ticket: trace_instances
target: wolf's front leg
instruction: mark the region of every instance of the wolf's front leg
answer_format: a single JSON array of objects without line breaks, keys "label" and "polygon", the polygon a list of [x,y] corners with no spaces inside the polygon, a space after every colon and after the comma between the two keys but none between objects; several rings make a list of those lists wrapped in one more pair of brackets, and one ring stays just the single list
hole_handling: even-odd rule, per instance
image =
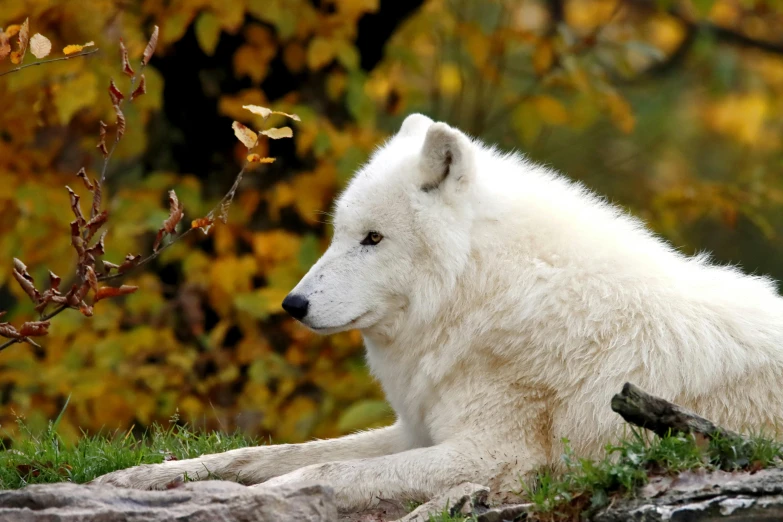
[{"label": "wolf's front leg", "polygon": [[434,445],[384,456],[312,465],[272,479],[255,487],[264,488],[287,484],[322,483],[335,489],[339,510],[344,511],[355,511],[375,506],[380,500],[409,501],[426,501],[450,488],[465,482],[479,483],[495,489],[512,479],[519,488],[515,472],[489,452],[485,451],[478,445],[463,442]]},{"label": "wolf's front leg", "polygon": [[309,465],[337,461],[381,456],[410,449],[412,445],[402,425],[398,422],[393,426],[359,433],[335,439],[321,440],[300,444],[284,444],[243,448],[181,461],[171,461],[161,464],[143,465],[106,474],[95,479],[92,483],[109,484],[124,487],[143,489],[165,489],[167,485],[180,480],[203,480],[209,478],[218,478],[250,484],[255,484]]}]

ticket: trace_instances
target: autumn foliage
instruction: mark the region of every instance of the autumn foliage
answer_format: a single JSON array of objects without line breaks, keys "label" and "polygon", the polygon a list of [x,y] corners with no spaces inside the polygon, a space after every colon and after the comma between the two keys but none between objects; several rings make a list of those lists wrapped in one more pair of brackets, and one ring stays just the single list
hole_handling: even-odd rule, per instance
[{"label": "autumn foliage", "polygon": [[[319,338],[287,319],[279,304],[328,244],[330,203],[356,168],[409,112],[420,111],[559,168],[624,205],[686,251],[712,250],[721,261],[741,262],[745,268],[781,277],[783,213],[783,9],[774,2],[731,0],[620,1],[616,0],[437,0],[382,2],[375,0],[269,0],[85,3],[57,0],[30,4],[10,3],[0,15],[0,244],[1,335],[9,341],[31,339],[38,347],[16,343],[0,353],[0,424],[12,431],[14,415],[24,415],[34,427],[54,417],[70,395],[60,429],[74,437],[83,429],[144,427],[179,410],[183,418],[214,428],[239,428],[285,441],[331,436],[390,421],[389,410],[363,364],[360,339],[356,331]],[[63,306],[64,312],[48,321],[44,317]]]}]

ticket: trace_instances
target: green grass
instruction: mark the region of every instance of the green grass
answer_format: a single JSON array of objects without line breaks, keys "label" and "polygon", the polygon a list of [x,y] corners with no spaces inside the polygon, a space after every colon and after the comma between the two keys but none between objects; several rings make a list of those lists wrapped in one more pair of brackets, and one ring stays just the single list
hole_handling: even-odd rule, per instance
[{"label": "green grass", "polygon": [[606,446],[605,457],[597,461],[575,457],[566,440],[563,458],[566,470],[558,475],[548,470],[539,472],[532,486],[523,485],[524,494],[534,505],[534,520],[549,521],[564,521],[579,520],[607,505],[612,498],[633,496],[637,489],[646,484],[651,476],[674,474],[684,471],[697,469],[734,471],[745,470],[751,471],[781,465],[781,444],[760,436],[750,436],[746,442],[736,439],[719,437],[709,440],[689,435],[672,435],[660,438],[649,432],[632,428],[630,434],[618,443]]},{"label": "green grass", "polygon": [[258,444],[256,440],[240,433],[227,435],[216,432],[206,433],[194,431],[173,417],[168,427],[153,425],[144,435],[137,438],[129,432],[85,436],[74,444],[66,444],[57,432],[57,421],[53,422],[43,433],[34,434],[19,420],[21,436],[15,437],[10,444],[0,446],[0,488],[11,489],[23,487],[29,484],[69,481],[83,483],[109,472],[141,464],[162,462],[168,459],[183,459]]},{"label": "green grass", "polygon": [[[605,456],[599,460],[578,458],[564,439],[565,452],[562,456],[565,472],[539,471],[531,484],[523,484],[519,493],[534,505],[531,520],[558,522],[581,520],[608,504],[612,499],[631,496],[653,476],[671,474],[694,469],[753,470],[782,465],[781,444],[760,436],[753,436],[744,441],[723,437],[710,440],[693,436],[675,435],[660,438],[646,431],[631,428],[629,433],[618,443],[606,446]],[[205,433],[192,429],[173,418],[167,427],[155,425],[137,439],[131,432],[118,432],[84,437],[74,444],[68,444],[57,433],[58,418],[42,433],[34,434],[19,420],[20,435],[0,448],[0,489],[20,488],[29,484],[68,481],[83,483],[109,472],[145,463],[158,463],[168,459],[183,459],[258,444],[257,440],[240,433],[227,435],[216,432]],[[471,522],[475,517],[452,516],[446,507],[443,512],[430,518],[430,522]]]},{"label": "green grass", "polygon": [[[615,444],[607,445],[604,458],[597,460],[577,458],[565,439],[565,452],[562,457],[566,471],[559,473],[543,470],[537,474],[532,484],[523,484],[520,494],[524,500],[533,504],[531,516],[527,520],[546,522],[565,522],[584,520],[616,498],[630,497],[653,476],[675,474],[683,471],[696,469],[736,471],[741,470],[754,470],[783,465],[781,444],[760,436],[750,436],[748,442],[727,438],[716,438],[710,441],[689,435],[672,435],[660,438],[646,431],[632,428],[627,436]],[[476,518],[450,514],[447,507],[442,513],[430,517],[430,522],[470,522]]]}]

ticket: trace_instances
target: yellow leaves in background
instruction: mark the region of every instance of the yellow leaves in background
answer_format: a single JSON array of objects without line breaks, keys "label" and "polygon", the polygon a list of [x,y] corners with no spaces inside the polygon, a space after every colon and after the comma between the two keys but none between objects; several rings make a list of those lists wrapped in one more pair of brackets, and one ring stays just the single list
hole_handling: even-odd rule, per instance
[{"label": "yellow leaves in background", "polygon": [[440,89],[445,95],[452,96],[458,93],[462,87],[462,82],[459,67],[452,63],[446,63],[441,66],[439,73],[439,81]]},{"label": "yellow leaves in background", "polygon": [[94,105],[98,96],[98,80],[95,75],[85,71],[76,75],[67,82],[57,85],[54,91],[54,100],[58,118],[61,125],[66,125],[74,116],[78,112],[83,109]]},{"label": "yellow leaves in background", "polygon": [[255,233],[252,238],[252,249],[262,271],[267,272],[282,264],[291,263],[295,261],[301,246],[301,236],[293,233],[282,230],[271,230],[269,231]]},{"label": "yellow leaves in background", "polygon": [[765,94],[761,92],[736,94],[712,101],[703,109],[703,118],[710,129],[718,133],[725,135],[754,148],[768,148],[778,145],[776,136],[767,132],[765,128],[768,119],[773,115],[770,102]]},{"label": "yellow leaves in background", "polygon": [[615,92],[610,92],[603,98],[612,120],[619,129],[626,133],[632,132],[635,126],[635,118],[631,106],[622,96]]},{"label": "yellow leaves in background", "polygon": [[567,123],[569,118],[568,113],[564,105],[558,100],[552,96],[546,95],[539,95],[531,98],[530,102],[544,122],[551,125],[563,125]]},{"label": "yellow leaves in background", "polygon": [[218,44],[221,31],[219,20],[211,11],[205,11],[199,15],[195,23],[195,32],[198,43],[202,50],[209,56],[213,55]]},{"label": "yellow leaves in background", "polygon": [[[611,163],[632,159],[626,170],[647,183],[638,193],[656,201],[636,201],[644,216],[676,240],[680,222],[694,223],[710,211],[724,215],[727,223],[764,220],[738,209],[732,195],[688,178],[696,150],[659,153],[655,144],[670,137],[678,122],[658,130],[618,137],[610,125],[627,134],[653,119],[648,114],[635,121],[634,105],[691,90],[667,83],[670,93],[648,93],[648,80],[635,74],[669,56],[681,45],[688,28],[676,16],[626,3],[615,13],[616,0],[566,0],[566,18],[555,26],[546,0],[515,2],[466,0],[464,13],[451,2],[428,0],[397,28],[376,68],[364,72],[356,42],[358,19],[379,9],[379,0],[341,0],[319,10],[311,0],[184,0],[180,2],[143,2],[132,17],[115,2],[92,5],[52,0],[50,19],[80,20],[67,35],[78,42],[94,38],[104,49],[105,27],[121,33],[132,57],[142,55],[146,23],[161,22],[161,55],[192,30],[203,54],[224,57],[229,66],[212,77],[215,60],[193,61],[202,83],[192,86],[216,98],[220,114],[229,118],[239,141],[232,151],[238,164],[270,164],[269,150],[295,150],[296,158],[282,156],[261,175],[245,175],[226,226],[218,222],[207,237],[191,233],[193,240],[166,250],[159,260],[162,273],[139,274],[127,283],[141,286],[120,308],[107,300],[89,326],[77,315],[53,323],[45,361],[23,351],[6,352],[8,365],[0,369],[0,385],[12,388],[7,408],[32,409],[56,416],[61,394],[79,388],[63,426],[93,428],[165,419],[176,409],[217,429],[216,418],[280,441],[329,436],[390,422],[389,410],[360,361],[361,338],[357,331],[318,338],[282,315],[279,303],[323,251],[330,229],[327,213],[336,193],[407,112],[421,111],[493,141],[565,164],[573,160],[573,175],[584,176],[585,157],[597,157],[612,173],[625,172]],[[10,143],[0,140],[0,171],[8,174],[0,194],[0,255],[21,255],[31,264],[70,271],[69,242],[59,239],[58,216],[68,212],[68,202],[53,188],[72,181],[71,159],[94,153],[96,121],[114,117],[110,104],[99,101],[109,64],[116,67],[117,55],[109,51],[29,71],[0,84],[8,109],[0,118],[13,132]],[[743,53],[715,65],[739,92],[720,93],[719,89],[662,106],[688,108],[719,136],[766,151],[780,146],[779,92],[783,87],[783,61],[770,53]],[[166,215],[160,204],[164,192],[174,187],[186,205],[190,226],[208,230],[218,219],[203,216],[215,202],[197,180],[167,172],[132,172],[113,190],[114,244],[142,252]],[[129,128],[144,128],[160,108],[164,80],[154,68],[146,67],[147,93],[126,115]],[[303,84],[302,90],[264,92],[272,62]],[[737,3],[716,0],[708,18],[735,30]],[[134,143],[130,132],[117,154],[131,165],[147,149],[144,135]],[[16,50],[21,24],[0,33],[0,58]],[[64,146],[60,137],[38,140],[42,123],[68,129],[74,141]],[[779,194],[763,183],[756,200]],[[220,93],[216,86],[243,85],[243,90]],[[591,142],[595,123],[610,124]],[[281,147],[276,138],[294,138],[291,147]],[[30,54],[39,52],[35,36],[29,42]],[[85,46],[68,46],[68,53],[83,52]],[[634,140],[647,133],[650,139],[639,146]],[[232,56],[222,54],[232,46],[240,44]],[[45,96],[31,87],[46,84]],[[21,316],[33,311],[21,307],[14,311]],[[758,228],[775,231],[778,222]],[[25,18],[14,11],[12,21]]]},{"label": "yellow leaves in background", "polygon": [[552,66],[554,59],[554,48],[551,40],[545,38],[538,41],[534,48],[532,59],[533,67],[537,75],[542,75],[549,71]]},{"label": "yellow leaves in background", "polygon": [[307,54],[307,63],[309,68],[315,71],[320,69],[329,63],[336,57],[337,51],[336,43],[333,39],[329,39],[320,37],[316,37],[309,43]]},{"label": "yellow leaves in background", "polygon": [[233,59],[234,71],[238,77],[249,76],[255,84],[260,83],[267,75],[269,62],[277,55],[277,42],[270,30],[263,26],[256,24],[251,24],[245,29],[244,34],[246,43],[239,48],[234,55]]}]

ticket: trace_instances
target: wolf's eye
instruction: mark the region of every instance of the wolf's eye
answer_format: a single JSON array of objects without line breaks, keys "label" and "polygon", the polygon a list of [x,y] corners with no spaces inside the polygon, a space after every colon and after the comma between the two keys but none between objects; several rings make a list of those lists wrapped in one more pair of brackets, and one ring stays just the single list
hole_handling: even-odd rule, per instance
[{"label": "wolf's eye", "polygon": [[377,232],[369,232],[365,238],[361,241],[360,245],[369,245],[371,246],[376,245],[383,239],[383,235]]}]

